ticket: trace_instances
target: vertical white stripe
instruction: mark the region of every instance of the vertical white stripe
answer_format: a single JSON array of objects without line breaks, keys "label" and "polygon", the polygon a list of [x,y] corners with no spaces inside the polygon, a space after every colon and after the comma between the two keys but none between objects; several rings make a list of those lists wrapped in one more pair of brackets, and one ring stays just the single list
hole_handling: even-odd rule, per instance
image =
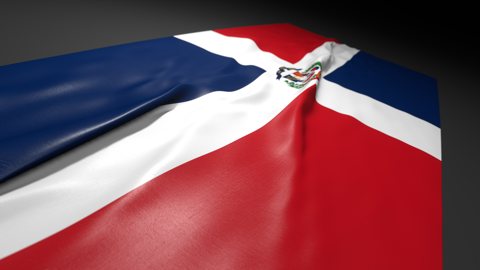
[{"label": "vertical white stripe", "polygon": [[[191,101],[175,105],[174,109],[165,114],[159,112],[165,109],[159,108],[143,117],[159,117],[146,127],[66,167],[31,184],[0,196],[0,259],[43,239],[73,224],[155,177],[181,164],[220,148],[262,127],[277,115],[306,88],[316,84],[313,80],[302,89],[294,89],[275,79],[276,66],[274,71],[267,71],[253,82],[242,89],[232,92],[213,92]],[[328,59],[332,49],[318,49],[320,59]],[[129,125],[135,125],[135,121],[112,132],[120,132]],[[78,151],[94,142],[90,142],[73,151]]]},{"label": "vertical white stripe", "polygon": [[[256,65],[267,71],[246,87],[234,92],[214,92],[197,99],[177,105],[173,110],[165,114],[160,113],[166,108],[160,108],[140,118],[154,118],[151,124],[41,179],[29,185],[0,196],[0,259],[45,238],[69,226],[151,179],[183,163],[222,147],[260,128],[272,119],[304,90],[291,88],[275,79],[275,73],[279,66],[289,66],[293,65],[270,53],[261,51],[250,39],[227,37],[211,31],[176,36],[217,54],[234,58],[242,65]],[[354,117],[369,126],[412,145],[436,157],[440,158],[439,132],[409,115],[388,106],[322,79],[317,98],[319,103],[340,112]],[[304,68],[316,61],[321,61],[324,68],[323,74],[328,74],[348,61],[358,50],[329,42],[308,54],[294,66]],[[121,132],[136,123],[134,121],[112,132]],[[79,151],[95,142],[90,142],[65,155]],[[316,83],[311,81],[304,89]]]},{"label": "vertical white stripe", "polygon": [[255,65],[267,71],[276,71],[281,66],[290,66],[291,64],[286,61],[281,59],[269,52],[265,52],[258,48],[255,42],[246,38],[228,37],[213,31],[205,31],[174,36],[177,38],[198,46],[213,53],[223,56],[234,58],[239,63],[243,65]]},{"label": "vertical white stripe", "polygon": [[322,74],[326,75],[341,66],[359,51],[342,44],[337,44],[333,42],[327,42],[317,48],[313,51],[307,54],[299,61],[293,64],[286,61],[269,52],[262,51],[255,42],[247,38],[231,37],[225,36],[213,31],[200,32],[180,35],[175,36],[175,37],[200,47],[213,53],[227,57],[233,58],[239,63],[243,65],[254,65],[260,67],[265,70],[275,72],[282,66],[289,66],[302,68],[306,68],[317,61],[321,61],[323,66]]}]

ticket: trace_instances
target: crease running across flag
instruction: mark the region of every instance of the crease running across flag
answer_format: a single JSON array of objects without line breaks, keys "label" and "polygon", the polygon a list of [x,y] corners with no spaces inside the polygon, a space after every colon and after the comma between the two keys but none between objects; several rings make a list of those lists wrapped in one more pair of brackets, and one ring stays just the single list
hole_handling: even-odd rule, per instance
[{"label": "crease running across flag", "polygon": [[0,269],[403,269],[442,269],[441,136],[437,91],[434,79],[290,24],[273,24],[232,28],[186,34],[69,54],[0,67]]}]

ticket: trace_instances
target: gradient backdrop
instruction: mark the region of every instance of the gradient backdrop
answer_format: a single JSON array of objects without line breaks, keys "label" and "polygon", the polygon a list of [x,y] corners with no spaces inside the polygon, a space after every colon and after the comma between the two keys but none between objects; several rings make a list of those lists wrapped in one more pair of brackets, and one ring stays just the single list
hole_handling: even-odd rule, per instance
[{"label": "gradient backdrop", "polygon": [[[478,71],[479,49],[470,36],[478,34],[475,28],[475,9],[459,1],[449,6],[417,7],[417,2],[401,1],[378,4],[363,1],[350,4],[343,1],[293,1],[288,5],[277,3],[251,3],[244,1],[195,1],[135,1],[18,1],[2,0],[0,4],[0,66],[33,59],[171,35],[205,30],[247,25],[282,22],[289,22],[325,36],[335,37],[342,42],[436,78],[439,86],[442,129],[443,168],[444,224],[444,269],[480,269],[480,180],[478,151],[480,143],[480,109],[479,102],[480,92]],[[16,186],[0,184],[0,195]],[[373,7],[380,7],[383,12],[374,12]]]}]

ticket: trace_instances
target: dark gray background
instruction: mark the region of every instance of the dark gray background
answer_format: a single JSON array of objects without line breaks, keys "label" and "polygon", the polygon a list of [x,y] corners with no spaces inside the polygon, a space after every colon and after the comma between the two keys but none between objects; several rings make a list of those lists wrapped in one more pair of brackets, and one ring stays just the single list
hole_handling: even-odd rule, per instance
[{"label": "dark gray background", "polygon": [[[8,64],[78,51],[183,33],[219,28],[268,23],[289,22],[326,36],[334,37],[345,43],[436,78],[439,86],[442,129],[444,220],[444,265],[446,270],[467,269],[480,270],[480,198],[479,173],[480,161],[478,155],[480,136],[479,119],[480,115],[478,78],[476,64],[479,59],[477,44],[469,37],[479,34],[475,26],[475,9],[458,1],[448,7],[439,5],[421,8],[414,2],[405,1],[376,4],[363,1],[353,4],[328,1],[299,1],[288,4],[235,1],[200,2],[192,3],[172,0],[166,1],[2,1],[0,3],[0,65]],[[381,12],[373,10],[380,7]]]}]

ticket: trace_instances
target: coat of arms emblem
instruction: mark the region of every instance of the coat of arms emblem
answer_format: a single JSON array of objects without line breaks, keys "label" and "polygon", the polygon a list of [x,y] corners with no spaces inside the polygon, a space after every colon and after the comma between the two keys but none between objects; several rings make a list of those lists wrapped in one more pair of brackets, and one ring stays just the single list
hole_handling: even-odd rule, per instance
[{"label": "coat of arms emblem", "polygon": [[302,69],[298,68],[285,67],[285,66],[280,67],[276,73],[277,77],[275,78],[278,80],[282,80],[286,83],[291,87],[296,88],[301,88],[311,81],[315,79],[319,79],[321,74],[321,62],[316,62],[308,68],[302,72]]}]

